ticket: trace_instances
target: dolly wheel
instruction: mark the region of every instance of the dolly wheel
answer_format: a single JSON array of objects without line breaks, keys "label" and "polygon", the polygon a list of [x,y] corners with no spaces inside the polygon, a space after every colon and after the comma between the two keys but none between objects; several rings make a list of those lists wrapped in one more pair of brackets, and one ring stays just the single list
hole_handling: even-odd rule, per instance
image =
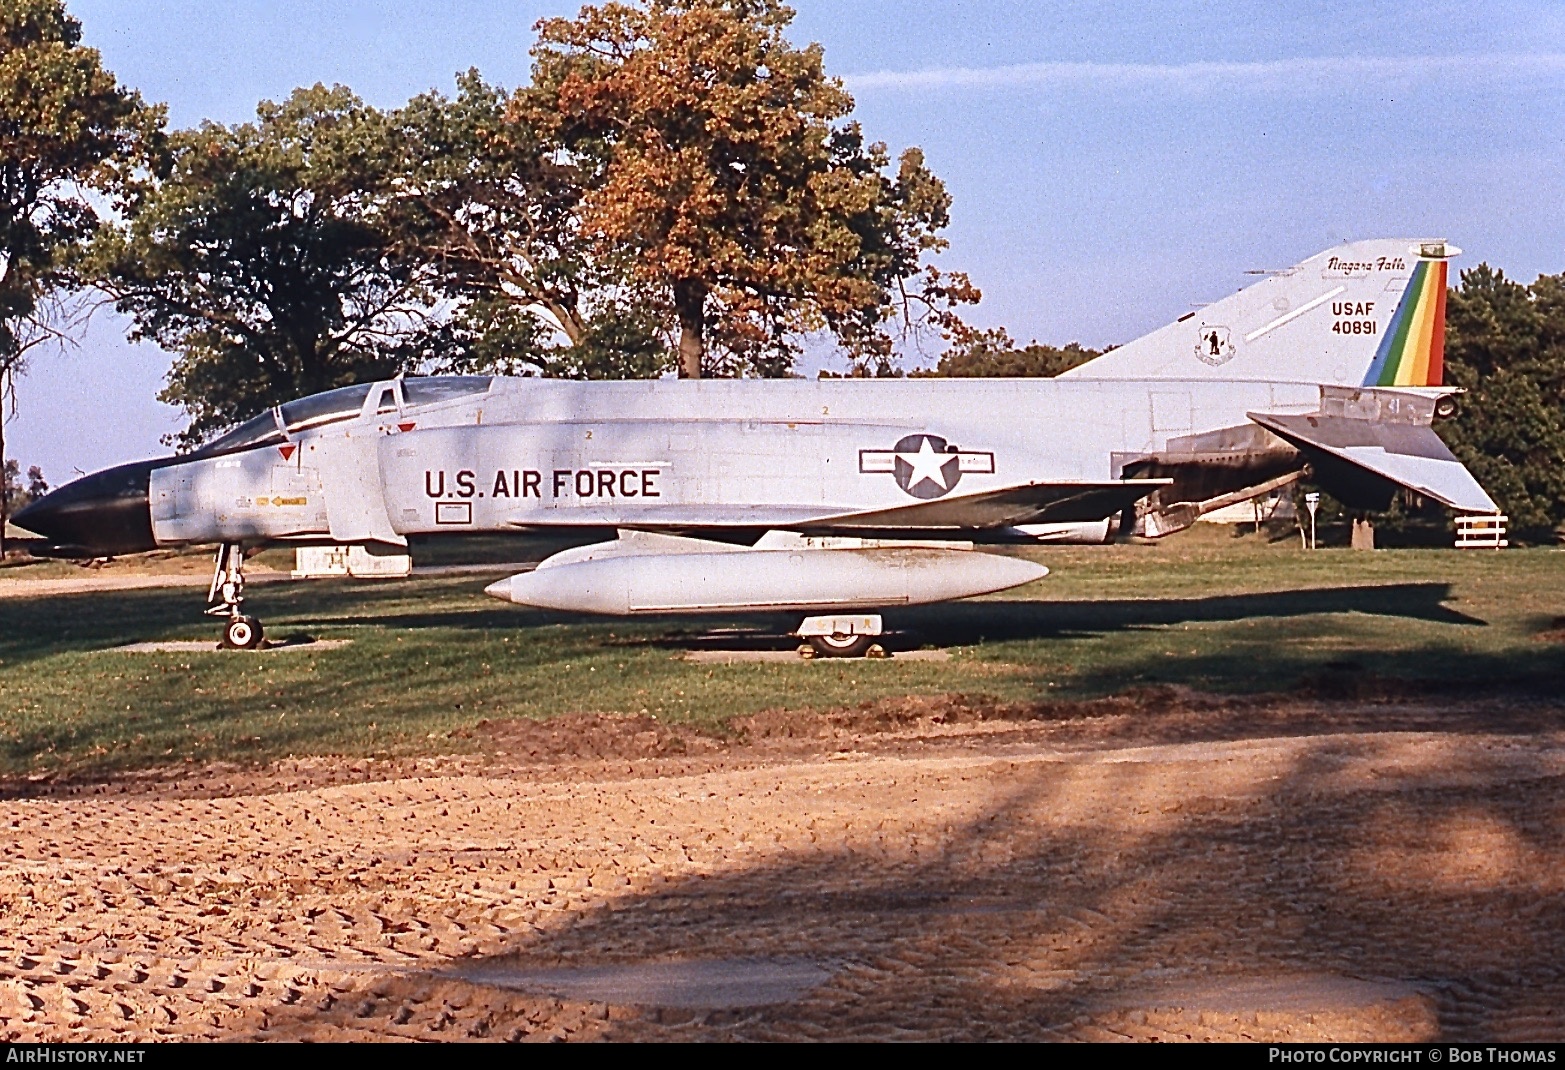
[{"label": "dolly wheel", "polygon": [[807,637],[810,644],[822,657],[849,658],[862,657],[876,641],[876,636],[857,634],[834,634],[830,635],[813,635]]},{"label": "dolly wheel", "polygon": [[225,648],[250,650],[259,648],[263,639],[263,629],[260,621],[253,617],[242,616],[229,619],[224,628],[220,644]]}]

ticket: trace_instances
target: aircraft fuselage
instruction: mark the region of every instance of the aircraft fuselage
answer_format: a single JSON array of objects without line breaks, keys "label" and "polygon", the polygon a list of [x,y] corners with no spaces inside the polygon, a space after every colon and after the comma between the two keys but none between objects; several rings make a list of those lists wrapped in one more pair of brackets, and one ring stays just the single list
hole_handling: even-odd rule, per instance
[{"label": "aircraft fuselage", "polygon": [[[1116,528],[1155,538],[1187,527],[1205,512],[1282,487],[1307,471],[1350,509],[1383,509],[1400,487],[1462,512],[1494,513],[1497,507],[1430,426],[1455,408],[1442,383],[1446,261],[1458,251],[1439,240],[1371,239],[1323,252],[1053,379],[758,380],[595,382],[486,377],[414,378],[346,387],[290,402],[259,416],[192,454],[112,468],[63,487],[15,517],[64,552],[110,554],[197,543],[221,543],[211,590],[233,646],[259,642],[259,623],[241,614],[243,545],[279,541],[405,545],[411,535],[618,529],[618,539],[557,554],[489,592],[528,605],[618,613],[764,607],[825,612],[969,596],[1028,582],[1046,572],[1040,565],[963,551],[976,543],[1106,541]],[[847,641],[863,638],[854,625],[811,617],[803,629],[844,627]]]},{"label": "aircraft fuselage", "polygon": [[[829,512],[879,509],[1028,482],[1119,480],[1126,465],[1185,452],[1202,436],[1247,426],[1246,412],[1307,413],[1321,404],[1316,384],[1014,380],[667,381],[603,383],[497,379],[485,394],[377,414],[372,397],[359,415],[250,450],[164,464],[150,472],[151,531],[157,544],[309,538],[391,541],[411,535],[570,526],[786,527]],[[1251,433],[1233,443],[1230,482],[1247,478],[1254,464],[1287,465],[1296,455],[1286,444]]]}]

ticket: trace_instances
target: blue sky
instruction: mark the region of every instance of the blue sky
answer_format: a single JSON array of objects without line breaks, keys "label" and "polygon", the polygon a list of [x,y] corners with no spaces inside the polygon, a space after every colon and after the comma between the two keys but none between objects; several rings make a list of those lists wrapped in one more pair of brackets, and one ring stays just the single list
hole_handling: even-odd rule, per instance
[{"label": "blue sky", "polygon": [[[1485,260],[1524,280],[1565,270],[1565,7],[1555,0],[1472,2],[1035,3],[799,0],[792,39],[825,46],[828,70],[846,80],[867,133],[895,150],[917,144],[956,198],[944,266],[969,271],[986,294],[975,321],[1008,328],[1017,340],[1125,342],[1246,283],[1245,269],[1283,268],[1344,239],[1396,235],[1449,237],[1467,251],[1458,268]],[[526,81],[535,19],[576,12],[576,4],[466,0],[445,3],[67,0],[111,70],[150,100],[167,102],[174,125],[248,120],[259,99],[284,97],[295,85],[340,82],[388,108],[429,87],[451,89],[454,72],[473,66],[505,86]],[[178,414],[154,401],[170,359],[151,346],[125,344],[123,322],[101,314],[74,352],[40,355],[20,388],[19,414],[7,424],[8,452],[59,482],[80,470],[161,453],[158,437],[182,425]]]}]

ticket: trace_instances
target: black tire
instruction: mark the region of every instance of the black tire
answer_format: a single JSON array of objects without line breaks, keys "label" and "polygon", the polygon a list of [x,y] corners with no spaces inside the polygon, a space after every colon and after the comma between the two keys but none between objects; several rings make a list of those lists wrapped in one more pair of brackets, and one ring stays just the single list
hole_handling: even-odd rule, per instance
[{"label": "black tire", "polygon": [[806,638],[809,643],[821,657],[834,658],[853,658],[862,657],[875,642],[877,637],[869,635],[833,635],[827,636],[813,635]]},{"label": "black tire", "polygon": [[248,650],[257,649],[261,646],[264,636],[261,622],[253,617],[244,616],[230,619],[224,627],[220,643],[223,648]]}]

